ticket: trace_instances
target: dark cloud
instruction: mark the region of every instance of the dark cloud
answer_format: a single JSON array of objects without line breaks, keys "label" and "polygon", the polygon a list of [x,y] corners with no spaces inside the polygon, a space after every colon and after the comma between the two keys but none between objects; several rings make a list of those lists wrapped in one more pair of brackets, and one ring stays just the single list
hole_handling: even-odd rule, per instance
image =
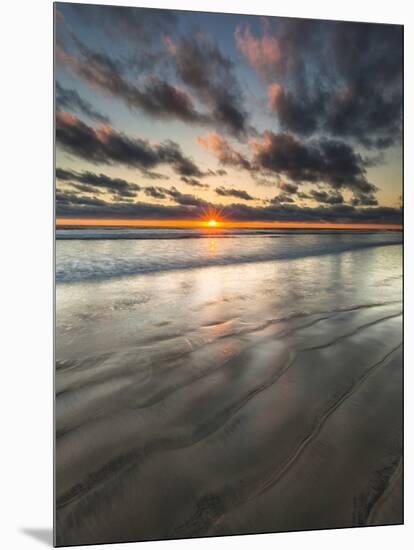
[{"label": "dark cloud", "polygon": [[81,97],[77,91],[72,89],[67,89],[63,87],[57,81],[55,90],[56,92],[55,100],[56,98],[56,109],[59,111],[66,110],[75,111],[76,113],[83,114],[96,121],[105,124],[110,124],[110,119],[95,109],[91,103]]},{"label": "dark cloud", "polygon": [[230,219],[245,221],[253,220],[258,221],[290,221],[313,222],[354,223],[369,223],[402,224],[402,213],[401,209],[385,207],[356,208],[350,205],[341,205],[310,207],[300,207],[294,204],[278,204],[265,207],[258,207],[254,208],[247,205],[237,204],[230,207],[224,210],[224,214]]},{"label": "dark cloud", "polygon": [[[103,190],[99,189],[96,188],[92,186],[79,183],[69,182],[69,185],[73,188],[84,193],[95,194],[99,194],[97,195],[103,194]],[[117,195],[117,198],[119,199],[122,197],[119,195]]]},{"label": "dark cloud", "polygon": [[58,179],[64,181],[71,181],[73,178],[73,174],[75,174],[76,173],[70,170],[67,170],[57,167],[55,173],[56,179]]},{"label": "dark cloud", "polygon": [[153,180],[167,180],[171,179],[167,175],[152,171],[143,169],[141,169],[141,175],[146,178]]},{"label": "dark cloud", "polygon": [[135,65],[140,63],[136,57],[132,60],[116,59],[105,53],[95,51],[84,45],[72,34],[72,40],[76,45],[76,53],[72,53],[65,44],[59,42],[56,49],[56,59],[91,86],[120,99],[131,108],[137,108],[156,118],[175,118],[188,123],[207,124],[217,124],[233,134],[242,137],[249,129],[247,125],[247,114],[243,106],[243,96],[238,82],[234,74],[232,62],[222,54],[216,45],[207,37],[199,35],[192,39],[186,38],[174,43],[169,36],[165,36],[164,54],[173,66],[179,79],[195,93],[198,101],[205,106],[206,112],[200,112],[195,108],[193,98],[180,87],[171,84],[159,76],[149,73],[145,77],[139,69],[140,82],[130,80]]},{"label": "dark cloud", "polygon": [[203,207],[207,206],[207,202],[191,194],[182,193],[175,187],[168,188],[156,186],[149,186],[143,189],[143,190],[146,195],[156,199],[169,199],[174,201],[174,202],[183,206],[194,207]]},{"label": "dark cloud", "polygon": [[402,107],[403,26],[395,25],[359,24],[342,22],[334,24],[331,29],[332,35],[333,54],[336,69],[345,85],[337,87],[326,116],[325,129],[333,134],[356,139],[366,146],[386,147],[401,140]]},{"label": "dark cloud", "polygon": [[157,219],[194,219],[194,209],[188,208],[178,205],[166,205],[152,204],[143,202],[125,203],[118,202],[114,203],[110,202],[99,201],[99,204],[92,204],[84,196],[75,198],[67,195],[60,194],[56,198],[56,214],[60,217],[91,217],[97,219]]},{"label": "dark cloud", "polygon": [[290,183],[285,182],[281,182],[280,184],[279,182],[279,187],[283,192],[291,194],[295,194],[296,193],[298,189],[298,185]]},{"label": "dark cloud", "polygon": [[209,132],[206,138],[199,137],[197,142],[213,153],[221,163],[251,171],[255,178],[260,178],[260,173],[274,173],[276,177],[284,176],[293,181],[289,183],[279,183],[279,187],[288,193],[295,193],[298,188],[297,184],[302,182],[315,183],[326,183],[335,189],[347,188],[356,193],[371,195],[377,191],[376,187],[366,179],[366,165],[362,156],[355,152],[351,146],[341,141],[325,138],[317,140],[304,141],[288,133],[275,134],[266,130],[261,139],[253,142],[253,156],[252,160],[233,148],[223,137],[214,132]]},{"label": "dark cloud", "polygon": [[[68,193],[58,193],[56,199],[57,217],[81,217],[117,219],[201,219],[208,207],[220,212],[225,219],[235,221],[282,221],[357,223],[369,223],[402,224],[402,210],[398,208],[382,207],[367,207],[359,208],[349,205],[331,205],[327,207],[300,207],[294,204],[273,204],[262,207],[253,207],[246,204],[212,205],[196,199],[187,201],[192,204],[185,204],[185,199],[175,205],[164,205],[139,202],[129,203],[113,203]],[[183,194],[178,193],[177,198],[182,199]]]},{"label": "dark cloud", "polygon": [[128,81],[125,75],[127,64],[119,60],[115,60],[105,54],[96,52],[86,47],[78,42],[78,56],[73,55],[59,45],[56,50],[57,60],[69,68],[72,72],[85,81],[91,86],[120,99],[131,108],[137,108],[156,118],[176,118],[188,122],[206,123],[207,117],[197,112],[190,96],[184,91],[153,75],[147,76],[143,84],[139,86]]},{"label": "dark cloud", "polygon": [[189,178],[185,176],[181,176],[180,180],[189,185],[193,187],[201,188],[206,189],[210,187],[208,186],[210,185],[201,183],[201,182],[194,178]]},{"label": "dark cloud", "polygon": [[70,192],[57,190],[55,194],[55,198],[57,207],[57,212],[61,207],[65,206],[97,207],[99,211],[99,209],[107,206],[109,203],[101,199],[94,197],[88,197],[84,195],[79,195],[73,192]]},{"label": "dark cloud", "polygon": [[263,139],[254,143],[254,158],[253,163],[259,167],[285,176],[294,182],[325,183],[337,190],[347,188],[356,193],[373,194],[377,188],[367,180],[364,162],[362,157],[354,151],[352,147],[341,141],[324,138],[308,142],[302,141],[290,134],[285,133],[277,134],[268,131],[263,134]]},{"label": "dark cloud", "polygon": [[162,117],[162,116],[180,119],[184,121],[204,124],[208,121],[208,117],[196,111],[191,97],[179,88],[171,85],[155,76],[147,77],[147,79],[142,91],[135,90],[129,99],[125,97],[126,101],[131,105],[139,107],[153,116]]},{"label": "dark cloud", "polygon": [[81,4],[77,5],[67,4],[64,6],[69,9],[76,16],[79,23],[83,23],[86,28],[93,27],[104,32],[111,37],[116,37],[129,38],[133,43],[140,44],[147,44],[152,41],[161,34],[165,34],[173,31],[177,24],[177,16],[173,11],[165,9],[162,10],[158,9],[131,7],[126,8],[121,6],[108,6],[88,4]]},{"label": "dark cloud", "polygon": [[[104,191],[111,192],[117,195],[125,197],[135,197],[136,193],[142,188],[138,184],[132,183],[120,178],[112,178],[102,174],[96,174],[88,171],[80,172],[58,168],[56,170],[56,178],[59,180],[68,182],[78,182],[80,183],[73,186],[79,190],[84,190],[86,192],[99,192]],[[81,185],[85,186],[82,189]]]},{"label": "dark cloud", "polygon": [[[231,146],[227,140],[215,132],[209,132],[206,137],[198,137],[198,143],[215,155],[222,164],[231,166],[249,171],[257,182],[262,185],[272,185],[279,179],[279,188],[286,193],[295,194],[298,189],[298,184],[305,183],[326,184],[336,191],[334,196],[338,197],[338,190],[349,189],[355,194],[373,198],[378,188],[367,180],[366,173],[367,164],[365,159],[348,144],[340,140],[325,138],[309,140],[303,140],[291,134],[283,133],[276,134],[266,130],[260,138],[251,143],[253,154],[252,160]],[[291,182],[280,182],[281,176],[288,178]],[[275,178],[274,183],[268,179],[272,173]]]},{"label": "dark cloud", "polygon": [[257,200],[248,193],[246,191],[232,188],[225,188],[221,186],[216,188],[215,191],[218,195],[228,197],[233,197],[248,201],[255,200]]},{"label": "dark cloud", "polygon": [[56,138],[58,145],[70,153],[94,163],[113,164],[120,164],[130,167],[141,169],[145,171],[160,165],[169,165],[177,174],[192,177],[200,177],[204,175],[198,168],[191,159],[184,156],[178,144],[168,140],[156,145],[152,145],[146,140],[130,137],[123,133],[118,132],[109,126],[93,128],[74,116],[64,112],[58,112],[56,116]]},{"label": "dark cloud", "polygon": [[197,93],[197,98],[207,106],[211,121],[226,128],[226,130],[235,135],[241,137],[248,131],[247,120],[247,114],[243,105],[243,95],[239,84],[234,74],[232,61],[223,55],[216,44],[205,35],[200,33],[193,38],[184,38],[174,43],[168,36],[165,41],[178,75],[185,84]]},{"label": "dark cloud", "polygon": [[360,194],[352,198],[351,203],[354,206],[374,206],[378,205],[378,202],[376,198],[368,195]]},{"label": "dark cloud", "polygon": [[152,186],[147,186],[147,187],[143,189],[144,193],[148,196],[157,199],[163,199],[167,198],[167,196],[164,188],[160,187]]},{"label": "dark cloud", "polygon": [[[64,7],[76,20],[73,26],[89,31],[92,27],[96,33],[102,33],[105,42],[110,44],[121,41],[127,41],[130,54],[129,64],[133,65],[138,71],[153,69],[154,65],[163,61],[166,56],[165,50],[159,38],[163,35],[170,35],[175,33],[177,25],[177,16],[173,11],[144,8],[113,6],[104,6],[83,4],[75,5],[68,4]],[[56,9],[60,23],[57,27],[57,31],[68,29],[68,25],[65,21],[62,13]],[[60,32],[58,32],[58,41],[60,41]],[[73,31],[70,33],[74,39]]]},{"label": "dark cloud", "polygon": [[186,194],[179,191],[174,187],[169,188],[171,189],[165,190],[166,194],[178,204],[189,207],[197,207],[204,208],[208,206],[208,203],[204,200],[197,197],[191,194]]},{"label": "dark cloud", "polygon": [[312,189],[309,193],[310,198],[312,198],[320,203],[329,204],[344,204],[344,199],[341,193],[337,192],[333,193],[329,193],[325,191],[318,190]]},{"label": "dark cloud", "polygon": [[199,169],[192,160],[185,156],[183,154],[178,144],[170,140],[166,140],[156,148],[159,154],[160,162],[169,164],[173,167],[174,171],[180,175],[188,177],[196,177],[200,178],[205,176],[206,174]]},{"label": "dark cloud", "polygon": [[297,95],[294,91],[286,90],[279,84],[272,83],[268,87],[268,102],[269,108],[277,113],[280,125],[284,129],[296,133],[307,136],[315,132],[318,127],[321,110],[325,108],[327,98],[324,93],[320,91],[316,97],[312,98],[307,97],[304,93]]},{"label": "dark cloud", "polygon": [[262,78],[268,85],[269,106],[277,115],[283,129],[305,136],[321,132],[327,135],[356,141],[368,147],[385,147],[400,142],[402,117],[402,59],[403,35],[402,26],[358,23],[289,19],[277,20],[277,25],[272,28],[273,21],[265,20],[260,36],[254,36],[248,26],[238,28],[236,32],[236,42],[240,50]]},{"label": "dark cloud", "polygon": [[289,194],[285,193],[279,193],[279,194],[272,198],[270,202],[273,204],[280,204],[289,203],[293,203],[295,202],[294,200]]},{"label": "dark cloud", "polygon": [[126,203],[130,204],[135,202],[136,201],[132,198],[125,197],[113,196],[112,198],[115,203],[117,201],[122,203]]}]

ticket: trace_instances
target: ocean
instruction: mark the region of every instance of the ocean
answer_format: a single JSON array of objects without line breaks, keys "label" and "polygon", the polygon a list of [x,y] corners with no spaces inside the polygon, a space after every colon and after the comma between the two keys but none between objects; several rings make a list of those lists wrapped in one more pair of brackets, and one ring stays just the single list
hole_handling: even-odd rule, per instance
[{"label": "ocean", "polygon": [[323,230],[221,229],[216,231],[204,229],[159,228],[131,229],[107,228],[109,229],[57,229],[56,266],[56,279],[58,283],[100,278],[108,278],[142,273],[253,262],[273,261],[338,253],[372,247],[402,244],[402,235],[401,231],[333,230]]}]

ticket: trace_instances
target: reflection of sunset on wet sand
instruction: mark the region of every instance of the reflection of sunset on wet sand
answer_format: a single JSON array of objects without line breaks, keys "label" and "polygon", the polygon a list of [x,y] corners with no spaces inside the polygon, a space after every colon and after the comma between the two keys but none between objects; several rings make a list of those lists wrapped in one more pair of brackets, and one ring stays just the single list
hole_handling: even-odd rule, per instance
[{"label": "reflection of sunset on wet sand", "polygon": [[[58,241],[58,278],[71,272],[73,256],[73,280],[57,285],[57,482],[58,526],[64,543],[139,540],[330,527],[401,522],[401,253],[399,233],[382,235],[294,235],[188,238],[169,240]],[[180,257],[201,267],[109,277],[101,269],[107,254],[113,269],[126,269],[126,260],[136,269],[153,269],[157,263],[176,265]],[[236,256],[244,260],[293,251],[305,252],[321,246],[349,251],[273,261],[232,263]],[[390,484],[385,496],[373,506],[372,486],[383,487]],[[357,248],[366,239],[365,248]]]}]

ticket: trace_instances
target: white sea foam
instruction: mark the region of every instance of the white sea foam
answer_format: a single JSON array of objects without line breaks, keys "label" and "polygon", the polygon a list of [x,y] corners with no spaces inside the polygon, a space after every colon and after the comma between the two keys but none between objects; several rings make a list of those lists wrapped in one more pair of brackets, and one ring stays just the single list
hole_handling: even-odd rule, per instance
[{"label": "white sea foam", "polygon": [[218,234],[200,230],[182,229],[121,230],[116,229],[68,230],[58,230],[56,273],[57,282],[70,282],[101,278],[107,278],[151,272],[202,267],[287,259],[338,253],[376,246],[402,244],[402,232],[331,231],[327,232],[303,231],[245,230],[221,230]]}]

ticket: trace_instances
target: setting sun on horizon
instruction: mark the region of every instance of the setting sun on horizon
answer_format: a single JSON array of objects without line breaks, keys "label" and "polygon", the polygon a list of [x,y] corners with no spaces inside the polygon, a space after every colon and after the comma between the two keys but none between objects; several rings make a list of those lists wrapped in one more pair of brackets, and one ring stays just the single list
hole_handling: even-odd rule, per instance
[{"label": "setting sun on horizon", "polygon": [[148,219],[143,220],[113,219],[56,218],[56,226],[80,226],[91,227],[95,226],[104,227],[176,227],[199,228],[225,228],[229,229],[246,228],[303,229],[381,229],[402,230],[403,226],[399,224],[361,223],[339,223],[317,222],[269,221],[270,222],[252,221],[220,221],[215,219],[203,220],[170,220]]}]

